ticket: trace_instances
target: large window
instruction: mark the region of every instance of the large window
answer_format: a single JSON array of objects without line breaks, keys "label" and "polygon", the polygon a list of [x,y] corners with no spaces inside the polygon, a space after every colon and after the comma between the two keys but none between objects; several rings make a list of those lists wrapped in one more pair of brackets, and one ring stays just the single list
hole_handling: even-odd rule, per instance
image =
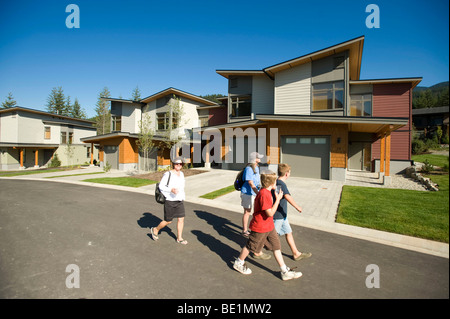
[{"label": "large window", "polygon": [[172,119],[171,120],[168,113],[157,113],[157,129],[160,130],[169,130],[170,121],[172,124],[172,129],[174,129],[178,128],[179,124],[179,117],[177,113],[173,113]]},{"label": "large window", "polygon": [[251,98],[250,94],[245,96],[237,96],[231,97],[231,113],[232,117],[250,116],[251,114]]},{"label": "large window", "polygon": [[350,110],[350,116],[371,116],[372,114],[372,94],[354,94],[356,95],[351,95]]},{"label": "large window", "polygon": [[313,85],[313,111],[321,111],[338,109],[342,109],[344,105],[344,81],[336,81],[338,82],[318,83]]}]

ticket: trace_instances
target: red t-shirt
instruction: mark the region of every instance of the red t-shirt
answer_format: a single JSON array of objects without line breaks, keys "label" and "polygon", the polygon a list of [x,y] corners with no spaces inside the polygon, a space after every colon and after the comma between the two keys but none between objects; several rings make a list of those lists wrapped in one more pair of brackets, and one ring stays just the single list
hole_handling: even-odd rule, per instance
[{"label": "red t-shirt", "polygon": [[254,214],[249,226],[250,229],[255,232],[262,233],[270,232],[274,228],[274,224],[273,217],[267,216],[265,210],[270,209],[273,207],[272,195],[270,191],[264,188],[262,188],[256,196],[254,204]]}]

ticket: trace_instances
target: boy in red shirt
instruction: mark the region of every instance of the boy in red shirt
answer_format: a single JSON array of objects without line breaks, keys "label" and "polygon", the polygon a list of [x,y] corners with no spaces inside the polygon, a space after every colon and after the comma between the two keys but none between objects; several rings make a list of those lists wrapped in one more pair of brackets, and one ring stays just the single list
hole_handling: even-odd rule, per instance
[{"label": "boy in red shirt", "polygon": [[283,192],[276,193],[276,200],[273,204],[271,190],[276,188],[276,183],[277,177],[275,173],[269,171],[261,175],[261,180],[262,188],[256,196],[254,204],[254,214],[249,227],[251,230],[246,246],[244,246],[239,256],[234,263],[233,268],[239,272],[246,275],[251,274],[251,270],[244,263],[245,259],[251,252],[259,254],[265,245],[268,250],[272,250],[275,258],[281,269],[281,276],[282,280],[296,279],[302,276],[302,272],[295,272],[285,265],[281,251],[281,246],[279,238],[274,227],[273,216],[277,210],[280,201],[283,196]]}]

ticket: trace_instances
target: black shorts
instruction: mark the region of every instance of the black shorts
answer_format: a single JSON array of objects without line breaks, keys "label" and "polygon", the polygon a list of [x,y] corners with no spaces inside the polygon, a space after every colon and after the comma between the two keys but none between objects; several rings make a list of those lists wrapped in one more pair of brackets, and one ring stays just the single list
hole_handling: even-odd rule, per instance
[{"label": "black shorts", "polygon": [[185,210],[183,201],[170,201],[166,200],[164,204],[164,221],[170,222],[171,221],[175,218],[180,218],[185,217]]}]

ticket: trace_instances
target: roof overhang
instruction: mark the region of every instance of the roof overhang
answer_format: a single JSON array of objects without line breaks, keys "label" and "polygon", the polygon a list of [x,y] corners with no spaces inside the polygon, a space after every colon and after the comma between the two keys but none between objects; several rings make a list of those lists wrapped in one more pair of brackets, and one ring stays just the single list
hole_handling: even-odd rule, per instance
[{"label": "roof overhang", "polygon": [[326,116],[293,115],[255,115],[255,119],[263,121],[285,121],[296,122],[315,123],[338,124],[343,124],[348,126],[348,132],[357,132],[374,133],[379,134],[388,131],[394,131],[408,124],[408,118],[375,117]]},{"label": "roof overhang", "polygon": [[57,144],[48,144],[28,143],[16,143],[2,142],[1,144],[0,142],[0,147],[4,147],[21,148],[25,148],[44,149],[54,149],[59,147],[61,145]]},{"label": "roof overhang", "polygon": [[228,79],[229,79],[230,76],[245,76],[262,75],[266,75],[266,73],[262,70],[216,70],[216,74],[217,73]]},{"label": "roof overhang", "polygon": [[321,59],[345,51],[349,50],[350,72],[350,80],[359,80],[361,69],[362,56],[364,41],[364,36],[356,38],[327,48],[318,51],[283,62],[263,69],[264,72],[273,77],[275,73],[292,68],[299,65]]},{"label": "roof overhang", "polygon": [[412,88],[414,88],[421,82],[423,78],[421,77],[415,77],[411,78],[398,78],[380,79],[376,79],[356,80],[352,80],[348,82],[352,85],[377,84],[385,84],[406,83],[411,83]]},{"label": "roof overhang", "polygon": [[287,122],[329,124],[340,124],[348,126],[348,132],[356,132],[380,134],[388,131],[392,132],[408,124],[408,118],[369,117],[353,117],[333,116],[285,115],[274,115],[256,114],[252,120],[233,122],[225,124],[207,127],[198,129],[198,130],[205,131],[213,129],[221,129],[242,127],[259,126],[266,124],[269,122]]},{"label": "roof overhang", "polygon": [[190,93],[176,89],[171,87],[147,97],[139,101],[139,102],[144,103],[148,103],[170,94],[173,94],[184,97],[191,100],[210,106],[214,106],[218,105],[218,104],[209,100]]}]

